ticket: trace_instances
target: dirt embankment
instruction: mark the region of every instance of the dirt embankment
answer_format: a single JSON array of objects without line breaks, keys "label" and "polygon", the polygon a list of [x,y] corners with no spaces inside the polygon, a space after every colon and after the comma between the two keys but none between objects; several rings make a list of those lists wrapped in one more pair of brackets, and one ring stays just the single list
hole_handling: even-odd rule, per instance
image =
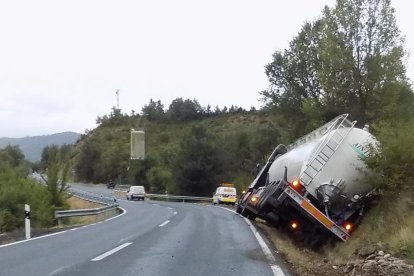
[{"label": "dirt embankment", "polygon": [[411,276],[414,275],[414,266],[410,264],[405,260],[397,257],[395,252],[386,248],[380,244],[361,244],[350,256],[346,256],[342,253],[338,253],[338,250],[335,250],[335,246],[342,246],[342,244],[332,245],[321,248],[316,251],[298,243],[293,241],[289,234],[280,231],[269,225],[264,221],[257,219],[256,222],[257,227],[262,230],[267,237],[274,245],[283,259],[291,265],[291,271],[299,275],[309,276],[318,275],[379,275],[383,276],[388,275],[392,276],[403,275]]}]

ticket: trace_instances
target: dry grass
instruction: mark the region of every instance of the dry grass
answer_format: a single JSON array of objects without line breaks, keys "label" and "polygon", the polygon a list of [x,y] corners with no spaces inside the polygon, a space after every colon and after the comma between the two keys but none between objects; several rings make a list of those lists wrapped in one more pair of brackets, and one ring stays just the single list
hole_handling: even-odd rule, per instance
[{"label": "dry grass", "polygon": [[98,208],[102,206],[99,204],[87,201],[73,196],[70,196],[66,201],[66,202],[70,207],[68,208],[72,210],[77,209],[96,208]]},{"label": "dry grass", "polygon": [[257,218],[256,225],[265,233],[268,238],[275,246],[284,259],[286,261],[291,265],[293,272],[299,275],[309,276],[312,275],[341,275],[341,271],[333,268],[333,263],[329,262],[324,253],[319,253],[302,246],[298,246],[287,234],[279,231],[275,228],[268,225],[263,221]]},{"label": "dry grass", "polygon": [[[66,201],[66,202],[71,210],[78,209],[100,208],[102,205],[84,200],[73,196],[70,196]],[[74,225],[81,225],[93,223],[97,221],[99,221],[103,219],[103,214],[96,216],[90,216],[74,217],[66,219],[63,220],[63,226]]]},{"label": "dry grass", "polygon": [[125,198],[126,196],[126,191],[114,191],[114,193],[116,197]]}]

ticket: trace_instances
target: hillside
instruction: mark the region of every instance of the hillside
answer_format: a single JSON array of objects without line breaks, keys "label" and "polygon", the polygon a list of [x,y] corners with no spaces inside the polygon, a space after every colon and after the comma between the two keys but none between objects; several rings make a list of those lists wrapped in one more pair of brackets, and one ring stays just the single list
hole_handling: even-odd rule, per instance
[{"label": "hillside", "polygon": [[79,139],[80,135],[79,133],[71,132],[65,132],[49,135],[35,136],[20,138],[12,138],[0,137],[0,149],[8,145],[19,146],[25,156],[27,160],[34,162],[40,160],[42,151],[46,146],[50,145],[54,145],[73,144]]},{"label": "hillside", "polygon": [[[90,182],[101,183],[111,179],[117,182],[141,183],[150,190],[156,192],[178,192],[176,185],[178,181],[177,170],[186,170],[181,166],[201,166],[200,170],[204,172],[211,170],[204,178],[210,178],[209,188],[201,192],[196,190],[188,189],[180,192],[197,195],[211,195],[217,185],[222,182],[234,182],[242,191],[251,180],[252,176],[251,172],[258,162],[262,161],[281,140],[280,129],[273,116],[264,112],[238,112],[238,113],[207,116],[193,120],[181,121],[164,120],[160,121],[150,121],[142,116],[114,115],[106,119],[95,129],[80,140],[77,146],[77,154],[74,162],[79,180]],[[129,160],[129,154],[130,146],[129,142],[131,129],[140,129],[146,131],[146,146],[147,156],[145,161]],[[192,148],[189,144],[198,144]]]}]

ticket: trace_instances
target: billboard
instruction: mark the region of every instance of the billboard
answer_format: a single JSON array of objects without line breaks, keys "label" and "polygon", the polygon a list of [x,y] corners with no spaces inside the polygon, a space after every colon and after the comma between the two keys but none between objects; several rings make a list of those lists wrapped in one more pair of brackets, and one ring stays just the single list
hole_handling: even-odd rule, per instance
[{"label": "billboard", "polygon": [[144,159],[145,157],[145,133],[146,132],[142,131],[131,130],[131,140],[130,138],[131,147],[130,158],[133,159]]}]

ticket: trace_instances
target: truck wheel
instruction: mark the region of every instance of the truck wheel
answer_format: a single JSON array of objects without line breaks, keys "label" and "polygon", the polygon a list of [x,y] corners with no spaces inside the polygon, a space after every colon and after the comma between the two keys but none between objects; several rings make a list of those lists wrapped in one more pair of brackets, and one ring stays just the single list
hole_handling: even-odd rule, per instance
[{"label": "truck wheel", "polygon": [[243,207],[243,208],[240,213],[241,215],[247,218],[249,216],[250,212],[250,211],[246,209],[246,206],[247,202]]},{"label": "truck wheel", "polygon": [[240,214],[242,210],[242,207],[239,205],[241,204],[237,205],[236,212],[236,213]]},{"label": "truck wheel", "polygon": [[251,213],[252,214],[250,214],[246,217],[250,220],[254,221],[256,219],[256,215],[255,215]]}]

